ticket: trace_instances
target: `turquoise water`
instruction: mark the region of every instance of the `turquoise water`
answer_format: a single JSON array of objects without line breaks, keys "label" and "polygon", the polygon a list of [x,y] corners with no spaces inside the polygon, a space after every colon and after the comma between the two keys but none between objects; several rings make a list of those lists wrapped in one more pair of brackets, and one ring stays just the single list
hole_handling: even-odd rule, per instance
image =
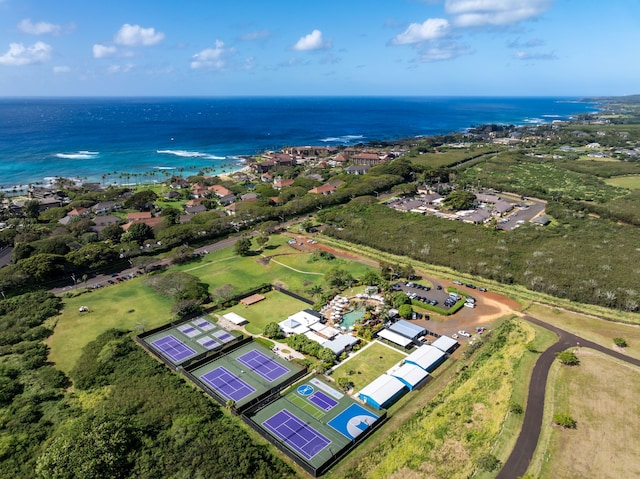
[{"label": "turquoise water", "polygon": [[364,316],[365,311],[360,309],[355,310],[347,313],[343,315],[343,318],[340,326],[347,329],[355,324],[358,320]]},{"label": "turquoise water", "polygon": [[289,145],[320,145],[343,146],[366,142],[448,133],[484,123],[523,124],[545,123],[593,110],[594,105],[561,98],[448,98],[444,97],[342,98],[102,98],[0,99],[0,186],[5,188],[15,185],[38,182],[57,176],[85,179],[110,184],[163,181],[169,175],[189,176],[207,168],[217,173],[235,171],[243,166],[243,157]]}]

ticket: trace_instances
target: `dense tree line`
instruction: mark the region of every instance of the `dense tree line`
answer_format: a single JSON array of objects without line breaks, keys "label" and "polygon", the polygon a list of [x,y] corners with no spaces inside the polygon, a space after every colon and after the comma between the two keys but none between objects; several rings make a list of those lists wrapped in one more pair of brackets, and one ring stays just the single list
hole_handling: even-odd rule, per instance
[{"label": "dense tree line", "polygon": [[331,226],[324,233],[338,238],[429,263],[451,267],[458,271],[484,277],[506,283],[519,283],[533,290],[586,303],[596,304],[636,312],[640,306],[640,294],[637,264],[639,257],[640,232],[635,228],[592,217],[559,202],[548,204],[547,213],[558,221],[560,225],[544,228],[528,225],[509,232],[495,231],[487,228],[410,213],[401,213],[384,206],[355,203],[323,212],[321,218]]}]

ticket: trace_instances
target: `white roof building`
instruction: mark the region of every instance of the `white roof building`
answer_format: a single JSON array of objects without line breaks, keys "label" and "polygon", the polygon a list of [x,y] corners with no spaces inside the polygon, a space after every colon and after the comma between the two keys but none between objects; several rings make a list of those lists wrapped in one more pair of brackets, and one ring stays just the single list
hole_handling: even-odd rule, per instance
[{"label": "white roof building", "polygon": [[330,349],[335,353],[333,354],[339,355],[347,349],[353,346],[359,342],[359,339],[350,334],[340,334],[332,340],[326,341],[320,344],[324,347]]},{"label": "white roof building", "polygon": [[405,358],[405,363],[415,364],[428,372],[433,371],[445,358],[445,353],[441,350],[431,345],[422,346]]},{"label": "white roof building", "polygon": [[411,390],[412,390],[428,377],[429,373],[420,367],[413,364],[405,363],[401,367],[390,370],[388,374],[400,380]]},{"label": "white roof building", "polygon": [[243,317],[234,312],[229,312],[223,316],[223,318],[237,325],[241,325],[247,323],[248,321]]},{"label": "white roof building", "polygon": [[383,374],[364,388],[358,393],[358,397],[367,404],[368,404],[378,409],[382,409],[405,391],[405,384],[397,378],[387,374]]},{"label": "white roof building", "polygon": [[390,330],[385,328],[378,332],[377,335],[381,338],[385,339],[401,346],[406,347],[414,341],[402,335]]},{"label": "white roof building", "polygon": [[456,340],[450,337],[443,335],[431,343],[431,346],[435,347],[446,353],[453,351],[458,344]]},{"label": "white roof building", "polygon": [[301,311],[290,316],[285,320],[279,323],[280,328],[286,335],[297,334],[303,334],[309,330],[311,325],[319,322],[319,318],[305,311]]}]

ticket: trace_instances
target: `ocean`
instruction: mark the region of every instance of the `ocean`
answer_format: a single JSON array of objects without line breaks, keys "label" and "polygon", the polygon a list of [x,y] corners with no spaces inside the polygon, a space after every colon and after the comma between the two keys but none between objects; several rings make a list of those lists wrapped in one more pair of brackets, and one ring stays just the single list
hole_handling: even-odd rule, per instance
[{"label": "ocean", "polygon": [[555,119],[568,119],[577,114],[594,111],[594,104],[580,102],[573,98],[371,97],[260,98],[58,98],[0,99],[0,188],[11,191],[16,185],[43,184],[56,177],[121,184],[160,182],[167,176],[174,174],[185,176],[203,171],[213,174],[235,171],[242,167],[242,157],[294,145],[343,145],[458,132],[476,125],[491,123],[523,125],[550,122]]}]

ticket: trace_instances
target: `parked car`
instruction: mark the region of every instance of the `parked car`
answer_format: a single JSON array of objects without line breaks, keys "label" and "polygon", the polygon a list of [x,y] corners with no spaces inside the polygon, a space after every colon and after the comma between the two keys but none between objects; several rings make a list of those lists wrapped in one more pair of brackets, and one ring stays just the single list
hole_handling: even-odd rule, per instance
[{"label": "parked car", "polygon": [[466,337],[471,337],[471,334],[464,330],[460,330],[459,332],[458,330],[458,335]]},{"label": "parked car", "polygon": [[454,280],[453,283],[454,284],[458,285],[462,285],[463,284],[462,282],[458,280]]}]

